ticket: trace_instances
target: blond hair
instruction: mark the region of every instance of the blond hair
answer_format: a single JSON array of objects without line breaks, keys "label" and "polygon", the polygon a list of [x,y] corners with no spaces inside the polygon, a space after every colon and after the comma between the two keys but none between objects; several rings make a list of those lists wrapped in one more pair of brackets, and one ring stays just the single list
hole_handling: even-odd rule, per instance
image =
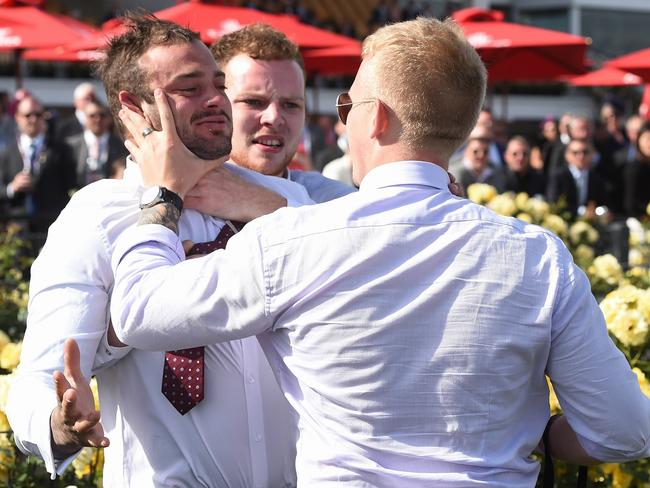
[{"label": "blond hair", "polygon": [[451,18],[441,22],[437,19],[420,17],[414,20],[382,27],[363,42],[362,59],[375,63],[374,94],[393,110],[402,125],[401,140],[411,147],[434,147],[448,154],[462,144],[474,126],[484,99],[487,75],[484,65],[476,52],[466,39],[460,27]]}]

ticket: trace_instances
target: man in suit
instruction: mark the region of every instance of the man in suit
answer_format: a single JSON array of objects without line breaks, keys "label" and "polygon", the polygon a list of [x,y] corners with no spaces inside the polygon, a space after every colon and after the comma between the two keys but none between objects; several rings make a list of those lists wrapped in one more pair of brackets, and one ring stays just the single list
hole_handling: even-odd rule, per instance
[{"label": "man in suit", "polygon": [[0,199],[7,214],[30,219],[30,231],[43,234],[69,200],[69,191],[75,187],[74,167],[69,148],[65,145],[49,139],[46,134],[46,113],[42,104],[34,98],[30,97],[22,100],[17,106],[15,116],[17,131],[17,136],[0,155]]},{"label": "man in suit", "polygon": [[583,213],[587,207],[609,205],[609,195],[605,181],[592,167],[594,154],[594,146],[586,139],[573,139],[568,143],[564,156],[567,162],[567,166],[556,169],[550,176],[547,189],[547,197],[549,201],[557,202],[563,199],[569,212],[575,216]]},{"label": "man in suit", "polygon": [[87,81],[76,86],[73,95],[73,102],[75,110],[73,114],[59,122],[56,128],[56,136],[57,140],[64,140],[72,136],[83,132],[85,124],[85,116],[84,111],[85,107],[89,102],[98,100],[94,86]]},{"label": "man in suit", "polygon": [[506,191],[511,191],[517,193],[524,192],[531,196],[540,195],[544,195],[546,184],[543,172],[532,168],[530,164],[530,146],[527,140],[521,136],[514,136],[508,142],[504,156],[506,163],[505,173],[506,181]]},{"label": "man in suit", "polygon": [[495,187],[498,193],[504,192],[506,188],[505,174],[502,168],[495,165],[489,158],[489,151],[491,140],[488,133],[481,130],[474,129],[468,140],[464,152],[463,167],[460,171],[459,178],[459,182],[465,191],[471,184],[478,183],[484,183]]},{"label": "man in suit", "polygon": [[78,187],[82,187],[94,181],[107,177],[112,162],[120,158],[126,158],[127,152],[121,141],[111,130],[111,119],[107,109],[100,102],[92,101],[84,106],[85,130],[65,140],[71,148],[76,163],[77,183]]}]

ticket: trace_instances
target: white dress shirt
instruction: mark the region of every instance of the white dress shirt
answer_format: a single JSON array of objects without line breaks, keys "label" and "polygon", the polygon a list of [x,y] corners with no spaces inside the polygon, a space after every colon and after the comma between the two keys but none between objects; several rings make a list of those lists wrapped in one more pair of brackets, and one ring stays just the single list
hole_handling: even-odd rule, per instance
[{"label": "white dress shirt", "polygon": [[[49,420],[56,401],[52,372],[63,369],[62,344],[67,337],[75,338],[80,346],[82,371],[88,379],[94,371],[98,379],[103,427],[112,444],[105,451],[104,487],[213,487],[260,488],[294,486],[295,431],[289,419],[291,410],[282,395],[256,340],[252,338],[207,347],[205,353],[205,399],[182,417],[161,393],[164,353],[108,347],[105,336],[109,317],[109,297],[114,284],[110,262],[117,236],[137,221],[141,181],[137,167],[130,163],[123,180],[101,180],[78,191],[49,231],[47,242],[32,268],[28,320],[18,374],[11,392],[7,411],[19,447],[24,451],[43,458],[49,471],[62,472],[73,458],[55,463],[51,450]],[[180,221],[181,236],[196,242],[214,240],[224,222],[186,209]],[[241,176],[284,195],[292,206],[311,202],[304,188],[281,178],[268,177],[231,165],[232,170]]]},{"label": "white dress shirt", "polygon": [[588,453],[601,460],[620,461],[650,455],[650,401],[642,394],[635,375],[607,335],[604,320],[584,274],[576,267],[561,241],[545,229],[503,216],[448,193],[448,176],[439,166],[423,162],[396,162],[370,170],[357,193],[316,206],[282,210],[258,219],[229,241],[227,248],[200,259],[185,261],[179,238],[167,228],[156,225],[135,226],[120,238],[112,262],[117,271],[111,311],[117,334],[124,342],[152,350],[189,346],[257,334],[284,393],[299,415],[300,438],[296,465],[299,487],[401,487],[534,486],[540,465],[529,457],[538,444],[549,416],[548,391],[544,373],[549,373],[568,419]]}]

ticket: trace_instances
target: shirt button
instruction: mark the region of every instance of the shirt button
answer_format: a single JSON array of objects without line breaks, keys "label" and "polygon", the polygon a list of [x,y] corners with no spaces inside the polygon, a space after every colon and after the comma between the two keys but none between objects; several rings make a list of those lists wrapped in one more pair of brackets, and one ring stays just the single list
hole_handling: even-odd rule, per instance
[{"label": "shirt button", "polygon": [[256,435],[255,440],[257,442],[261,442],[262,440],[262,436],[263,435],[260,434]]},{"label": "shirt button", "polygon": [[248,378],[248,382],[251,384],[253,384],[255,382],[255,378],[253,376],[249,376]]}]

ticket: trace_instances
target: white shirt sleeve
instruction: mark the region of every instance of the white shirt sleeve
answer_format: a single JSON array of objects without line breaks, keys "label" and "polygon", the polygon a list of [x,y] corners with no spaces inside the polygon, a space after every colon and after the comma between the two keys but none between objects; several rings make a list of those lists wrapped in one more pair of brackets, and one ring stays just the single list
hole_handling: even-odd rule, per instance
[{"label": "white shirt sleeve", "polygon": [[623,462],[638,458],[650,456],[650,401],[641,391],[636,376],[631,370],[624,356],[611,342],[603,316],[591,292],[587,276],[568,260],[565,267],[566,273],[562,280],[553,316],[551,347],[547,370],[563,410],[580,443],[590,456],[605,462]]},{"label": "white shirt sleeve", "polygon": [[161,225],[146,225],[133,227],[123,234],[118,241],[112,262],[116,280],[111,302],[111,315],[115,333],[122,342],[138,349],[158,351],[193,347],[252,336],[271,328],[272,323],[267,310],[267,289],[256,225],[250,222],[242,231],[231,238],[225,250],[218,250],[206,256],[185,261],[182,244],[177,235]]},{"label": "white shirt sleeve", "polygon": [[54,460],[51,447],[50,416],[57,403],[52,375],[56,370],[63,371],[63,343],[68,338],[74,338],[79,345],[81,369],[85,377],[90,379],[97,349],[108,322],[108,291],[113,278],[103,238],[78,215],[70,212],[50,228],[47,243],[32,267],[27,327],[23,342],[21,361],[8,399],[7,414],[20,450],[43,459],[49,473],[61,473],[75,456],[59,461]]}]

